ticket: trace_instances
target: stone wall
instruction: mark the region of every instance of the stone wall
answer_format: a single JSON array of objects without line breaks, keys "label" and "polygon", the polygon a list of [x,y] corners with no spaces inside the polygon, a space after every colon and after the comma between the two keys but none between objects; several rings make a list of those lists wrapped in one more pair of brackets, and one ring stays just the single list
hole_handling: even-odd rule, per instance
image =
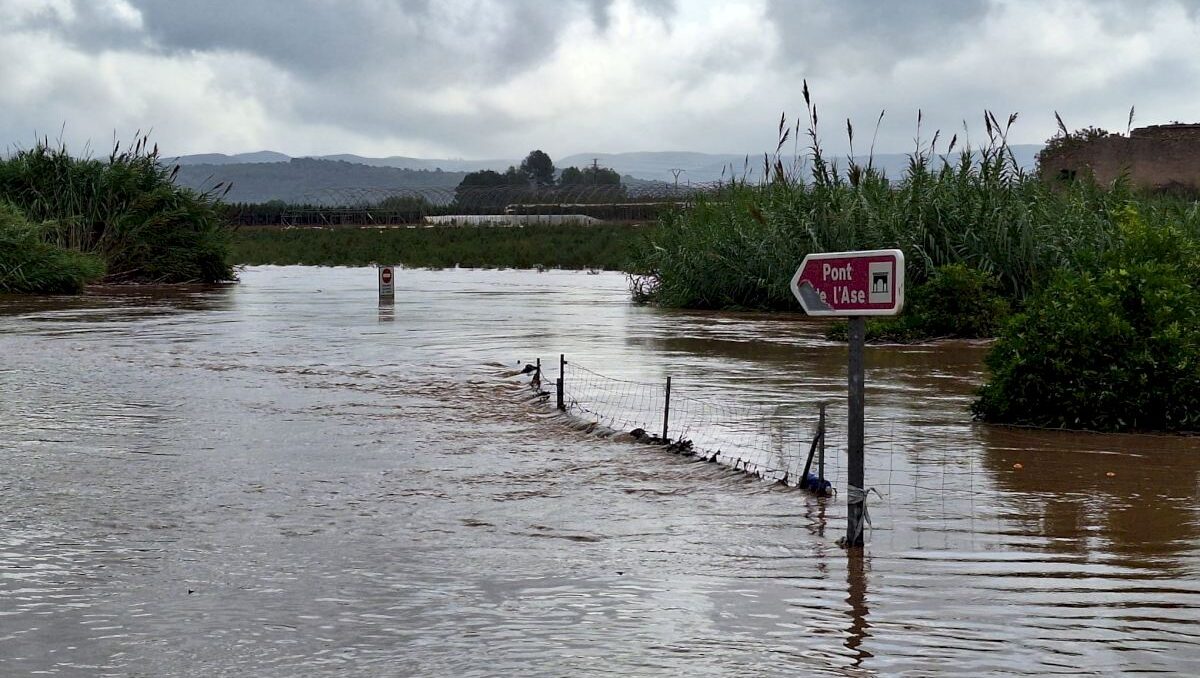
[{"label": "stone wall", "polygon": [[1110,183],[1126,170],[1135,186],[1156,190],[1184,190],[1200,192],[1200,124],[1178,124],[1146,127],[1132,130],[1128,137],[1120,136],[1105,137],[1043,155],[1040,160],[1041,177],[1048,181],[1079,176],[1090,170],[1100,183]]}]

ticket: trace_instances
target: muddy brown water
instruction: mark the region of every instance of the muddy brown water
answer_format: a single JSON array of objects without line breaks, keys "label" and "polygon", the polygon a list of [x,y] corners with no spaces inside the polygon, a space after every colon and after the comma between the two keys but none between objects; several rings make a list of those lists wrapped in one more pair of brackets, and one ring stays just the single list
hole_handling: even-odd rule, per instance
[{"label": "muddy brown water", "polygon": [[1081,435],[973,425],[964,411],[982,377],[982,345],[868,348],[868,481],[873,525],[862,557],[849,557],[834,542],[845,530],[845,506],[709,464],[575,430],[551,410],[529,401],[523,378],[511,376],[520,361],[569,359],[616,378],[654,382],[670,373],[680,390],[736,407],[788,405],[806,413],[831,398],[830,475],[840,483],[845,347],[821,340],[821,326],[798,317],[674,312],[630,305],[622,276],[506,271],[399,271],[395,308],[377,306],[372,269],[265,267],[246,270],[237,286],[201,290],[114,290],[71,299],[0,299],[0,675],[230,676],[757,675],[1196,673],[1200,670],[1200,517],[1196,513],[1200,441],[1178,437]]}]

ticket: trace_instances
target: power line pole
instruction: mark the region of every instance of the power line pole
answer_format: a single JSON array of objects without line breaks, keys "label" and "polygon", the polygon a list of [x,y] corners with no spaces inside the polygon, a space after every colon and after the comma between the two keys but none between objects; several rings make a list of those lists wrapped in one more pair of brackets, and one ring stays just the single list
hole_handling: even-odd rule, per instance
[{"label": "power line pole", "polygon": [[686,172],[686,170],[679,168],[671,168],[669,171],[673,174],[674,178],[674,192],[677,193],[678,191],[678,182],[680,174]]}]

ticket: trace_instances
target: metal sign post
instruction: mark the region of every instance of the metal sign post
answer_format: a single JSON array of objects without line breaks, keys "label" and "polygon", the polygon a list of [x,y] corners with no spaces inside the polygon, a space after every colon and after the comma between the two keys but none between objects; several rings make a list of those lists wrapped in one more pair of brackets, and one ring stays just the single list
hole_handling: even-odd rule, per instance
[{"label": "metal sign post", "polygon": [[791,281],[791,289],[807,314],[815,316],[849,317],[849,326],[847,451],[848,455],[847,530],[845,542],[848,547],[862,546],[866,508],[866,493],[864,473],[864,434],[865,382],[864,369],[865,317],[897,315],[902,309],[904,300],[904,257],[902,251],[896,249],[815,254],[807,255]]},{"label": "metal sign post", "polygon": [[848,395],[847,448],[848,458],[847,527],[846,546],[863,546],[863,516],[865,505],[865,493],[860,500],[857,493],[865,492],[864,465],[864,424],[865,402],[864,353],[865,337],[865,319],[861,316],[849,317],[848,337],[849,341],[848,376]]}]

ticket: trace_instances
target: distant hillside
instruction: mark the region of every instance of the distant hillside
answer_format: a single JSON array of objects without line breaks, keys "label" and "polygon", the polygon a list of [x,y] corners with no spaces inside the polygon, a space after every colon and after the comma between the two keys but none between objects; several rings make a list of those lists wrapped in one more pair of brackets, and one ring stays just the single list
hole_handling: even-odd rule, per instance
[{"label": "distant hillside", "polygon": [[[520,160],[500,159],[489,160],[429,159],[394,156],[378,158],[361,156],[352,154],[336,154],[321,156],[305,156],[310,159],[339,161],[376,167],[385,167],[416,170],[435,170],[440,169],[447,172],[468,172],[486,169],[502,171],[511,166],[519,165]],[[287,162],[293,158],[285,154],[272,151],[259,151],[259,152],[228,155],[216,153],[179,156],[173,160],[183,166]]]},{"label": "distant hillside", "polygon": [[257,152],[245,153],[231,155],[217,153],[201,154],[177,157],[173,160],[182,165],[194,165],[203,164],[218,165],[252,163],[287,162],[292,158],[284,154],[272,151],[261,151]]},{"label": "distant hillside", "polygon": [[420,193],[437,202],[445,202],[466,173],[376,167],[341,161],[296,158],[285,162],[239,163],[235,164],[182,164],[177,180],[179,184],[199,190],[210,189],[220,182],[232,183],[233,188],[225,199],[229,202],[267,202],[273,200],[297,203],[331,204],[356,204],[376,201],[393,194]]},{"label": "distant hillside", "polygon": [[[449,202],[452,192],[467,172],[483,169],[503,170],[519,160],[442,160],[399,157],[371,158],[352,155],[327,156],[323,158],[292,158],[270,150],[236,155],[206,154],[180,157],[179,183],[202,190],[221,182],[232,182],[233,189],[226,199],[233,202],[266,202],[272,200],[326,204],[352,204],[374,202],[390,194],[420,193],[437,203]],[[755,180],[761,176],[763,155],[746,156],[680,152],[638,152],[609,154],[589,153],[577,154],[554,160],[557,168],[590,166],[594,162],[617,171],[630,188],[652,188],[654,182],[674,185],[673,168],[681,169],[679,184],[681,188],[691,184],[708,184],[733,177]],[[873,163],[890,177],[899,177],[908,165],[908,154],[876,154]],[[1011,148],[1020,166],[1033,170],[1040,145],[1016,145]],[[839,167],[845,168],[846,158],[837,157]]]},{"label": "distant hillside", "polygon": [[488,169],[502,171],[511,166],[519,165],[521,161],[500,159],[488,160],[436,159],[426,159],[397,156],[378,158],[365,157],[351,154],[341,154],[337,155],[319,156],[320,159],[337,160],[379,167],[392,167],[401,169],[432,170],[440,169],[449,172],[470,172]]}]

